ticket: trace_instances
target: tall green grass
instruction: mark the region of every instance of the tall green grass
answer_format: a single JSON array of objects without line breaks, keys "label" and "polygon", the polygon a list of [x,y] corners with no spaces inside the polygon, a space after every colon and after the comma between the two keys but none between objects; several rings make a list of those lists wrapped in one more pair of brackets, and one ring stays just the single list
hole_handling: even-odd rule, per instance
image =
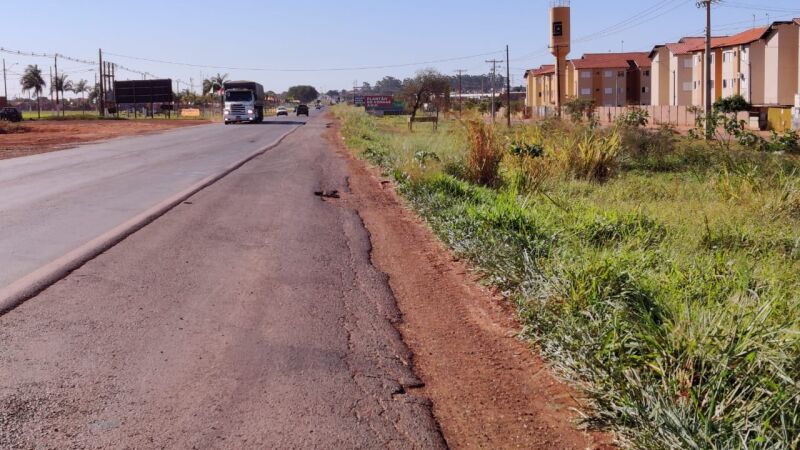
[{"label": "tall green grass", "polygon": [[[800,447],[800,203],[797,158],[790,156],[758,153],[742,148],[723,153],[665,130],[652,134],[622,128],[596,131],[555,123],[505,130],[510,149],[499,169],[500,182],[496,188],[480,187],[442,166],[423,172],[405,172],[403,147],[407,138],[395,125],[348,110],[339,110],[347,143],[358,152],[379,141],[386,166],[401,182],[399,189],[443,241],[473,264],[516,305],[525,327],[524,335],[538,346],[558,372],[583,389],[593,406],[585,418],[587,425],[613,428],[626,447],[662,449],[796,448]],[[414,146],[430,140],[429,152],[447,148],[447,159],[457,166],[458,148],[463,161],[469,159],[469,142],[456,132],[442,135],[414,133]],[[601,151],[587,151],[577,148],[586,134]],[[584,161],[602,162],[603,171],[576,169],[595,166]]]}]

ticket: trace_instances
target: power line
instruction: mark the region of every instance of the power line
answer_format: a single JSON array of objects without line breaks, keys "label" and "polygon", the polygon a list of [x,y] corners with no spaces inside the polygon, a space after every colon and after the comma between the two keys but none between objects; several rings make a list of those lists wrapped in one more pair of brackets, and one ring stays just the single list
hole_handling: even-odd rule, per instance
[{"label": "power line", "polygon": [[397,68],[419,66],[430,64],[459,61],[500,54],[502,51],[489,52],[465,56],[409,63],[368,66],[342,67],[320,68],[270,68],[248,67],[219,66],[172,61],[132,56],[106,52],[109,55],[136,60],[162,64],[176,65],[180,66],[221,70],[261,71],[266,72],[324,72],[347,71],[374,70],[378,69]]}]

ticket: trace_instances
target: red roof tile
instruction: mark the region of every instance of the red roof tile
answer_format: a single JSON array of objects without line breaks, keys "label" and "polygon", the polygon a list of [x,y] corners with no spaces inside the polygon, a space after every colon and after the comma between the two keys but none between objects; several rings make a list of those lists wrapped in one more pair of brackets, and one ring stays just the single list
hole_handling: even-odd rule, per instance
[{"label": "red roof tile", "polygon": [[543,65],[536,69],[531,69],[526,72],[526,75],[536,76],[555,73],[555,65]]},{"label": "red roof tile", "polygon": [[700,44],[704,44],[706,38],[700,37],[685,37],[680,40],[676,43],[669,43],[665,46],[675,55],[685,55],[691,52],[689,50]]},{"label": "red roof tile", "polygon": [[647,52],[629,52],[625,53],[610,53],[584,54],[582,58],[571,60],[576,70],[587,69],[613,69],[626,68],[630,67],[629,61],[633,61],[641,67],[649,67],[651,63]]},{"label": "red roof tile", "polygon": [[716,48],[728,47],[732,46],[749,44],[762,38],[769,29],[769,27],[759,27],[757,28],[753,28],[726,38],[722,38],[722,41],[712,47]]}]

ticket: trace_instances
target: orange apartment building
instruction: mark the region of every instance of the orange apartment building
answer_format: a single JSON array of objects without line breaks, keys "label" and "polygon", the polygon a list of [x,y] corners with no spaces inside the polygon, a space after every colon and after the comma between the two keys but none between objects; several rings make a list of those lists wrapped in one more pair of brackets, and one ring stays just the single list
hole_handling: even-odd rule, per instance
[{"label": "orange apartment building", "polygon": [[585,54],[579,59],[574,59],[568,62],[568,74],[567,78],[569,83],[568,96],[575,96],[586,99],[593,99],[596,106],[650,105],[651,99],[651,61],[646,52],[630,52],[626,53],[607,53]]},{"label": "orange apartment building", "polygon": [[705,42],[703,37],[684,37],[677,42],[658,45],[650,52],[649,57],[651,61],[651,104],[657,106],[690,106],[692,102],[694,60],[690,50]]}]

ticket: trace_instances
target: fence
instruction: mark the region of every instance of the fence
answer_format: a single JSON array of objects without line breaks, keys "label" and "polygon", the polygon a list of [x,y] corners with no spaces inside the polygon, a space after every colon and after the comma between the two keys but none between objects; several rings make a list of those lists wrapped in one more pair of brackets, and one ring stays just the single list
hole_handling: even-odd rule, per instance
[{"label": "fence", "polygon": [[[600,122],[606,124],[613,123],[617,118],[633,108],[637,108],[646,111],[649,115],[650,124],[655,125],[662,125],[666,124],[681,128],[690,128],[695,126],[697,115],[691,111],[691,108],[686,106],[642,106],[620,107],[597,107],[595,110],[595,115]],[[540,119],[557,116],[557,107],[540,106],[530,109],[532,119]],[[738,120],[742,120],[749,121],[749,113],[743,112],[736,115]]]}]

